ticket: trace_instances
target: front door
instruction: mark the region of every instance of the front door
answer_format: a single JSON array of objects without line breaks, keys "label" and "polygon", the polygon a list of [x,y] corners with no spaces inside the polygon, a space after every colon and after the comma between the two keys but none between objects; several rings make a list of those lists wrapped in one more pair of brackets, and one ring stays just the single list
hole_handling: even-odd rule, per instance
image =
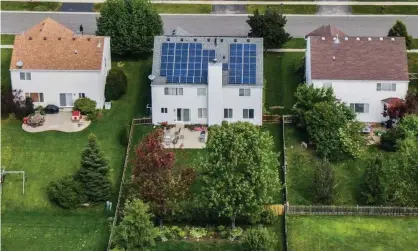
[{"label": "front door", "polygon": [[73,106],[73,100],[72,93],[60,93],[60,106],[63,107]]},{"label": "front door", "polygon": [[177,108],[177,121],[181,121],[186,122],[190,121],[190,109]]}]

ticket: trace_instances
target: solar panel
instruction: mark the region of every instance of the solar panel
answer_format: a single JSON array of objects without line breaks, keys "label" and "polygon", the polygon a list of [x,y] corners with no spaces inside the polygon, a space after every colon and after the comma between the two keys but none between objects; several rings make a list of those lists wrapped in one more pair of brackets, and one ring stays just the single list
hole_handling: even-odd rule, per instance
[{"label": "solar panel", "polygon": [[256,84],[256,44],[231,44],[230,47],[229,72],[229,84]]},{"label": "solar panel", "polygon": [[208,61],[215,58],[216,56],[215,50],[202,50],[202,43],[162,43],[160,76],[167,76],[167,83],[207,83]]}]

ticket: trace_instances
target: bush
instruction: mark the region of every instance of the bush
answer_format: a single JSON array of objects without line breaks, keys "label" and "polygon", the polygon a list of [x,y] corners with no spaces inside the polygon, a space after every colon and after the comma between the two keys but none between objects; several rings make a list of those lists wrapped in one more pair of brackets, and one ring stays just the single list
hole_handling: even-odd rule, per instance
[{"label": "bush", "polygon": [[201,238],[206,236],[207,234],[207,230],[205,228],[193,227],[192,227],[189,234],[191,234],[189,235],[197,240],[199,240]]},{"label": "bush", "polygon": [[311,191],[314,203],[318,204],[327,205],[331,203],[333,197],[334,189],[334,175],[333,170],[330,164],[326,161],[322,161],[320,165],[315,168],[313,180],[312,179]]},{"label": "bush", "polygon": [[117,100],[126,93],[127,87],[127,78],[123,70],[121,69],[115,68],[117,69],[112,69],[110,70],[106,79],[105,92],[105,97],[106,101]]},{"label": "bush", "polygon": [[277,249],[278,243],[278,239],[273,232],[263,227],[256,227],[258,228],[253,228],[246,231],[242,239],[242,246],[244,251],[273,251]]},{"label": "bush", "polygon": [[380,147],[383,149],[387,151],[394,152],[398,150],[397,143],[398,140],[402,140],[405,139],[405,135],[406,137],[404,130],[403,130],[399,128],[392,128],[394,129],[389,129],[389,130],[382,134],[381,139]]},{"label": "bush", "polygon": [[40,112],[41,115],[45,115],[45,110],[43,106],[38,106],[35,110]]},{"label": "bush", "polygon": [[68,176],[62,178],[56,182],[51,183],[48,188],[48,196],[51,201],[53,201],[60,206],[64,208],[76,208],[87,200],[86,196],[84,195],[84,191],[82,185],[78,182],[73,180],[72,176]]},{"label": "bush", "polygon": [[96,101],[90,99],[85,97],[86,98],[81,98],[77,99],[74,103],[74,110],[79,110],[83,115],[87,115],[92,116],[90,115],[96,114],[96,105],[97,105]]}]

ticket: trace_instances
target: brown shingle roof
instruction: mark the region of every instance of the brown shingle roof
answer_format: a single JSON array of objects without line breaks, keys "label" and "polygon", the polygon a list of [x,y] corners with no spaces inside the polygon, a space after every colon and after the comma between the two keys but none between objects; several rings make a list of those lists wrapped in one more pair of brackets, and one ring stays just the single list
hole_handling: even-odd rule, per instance
[{"label": "brown shingle roof", "polygon": [[[104,42],[104,37],[94,36],[84,36],[74,35],[74,32],[50,18],[46,18],[45,20],[31,28],[22,34],[15,37],[14,46],[10,69],[50,70],[100,70],[102,66],[102,61]],[[20,69],[15,65],[18,61],[22,61],[23,65]]]},{"label": "brown shingle roof", "polygon": [[339,39],[339,44],[334,41],[335,37],[325,37],[325,41],[320,37],[310,37],[311,61],[311,69],[312,79],[343,80],[391,80],[408,81],[409,79],[405,39],[400,37],[392,38],[387,37],[381,38],[372,36],[370,41],[368,37],[359,37],[360,41],[355,37],[341,37]]},{"label": "brown shingle roof", "polygon": [[332,36],[337,36],[337,33],[339,37],[347,36],[345,33],[338,29],[334,26],[330,25],[324,25],[320,27],[309,33],[305,36],[305,38],[311,36],[319,36],[323,37]]}]

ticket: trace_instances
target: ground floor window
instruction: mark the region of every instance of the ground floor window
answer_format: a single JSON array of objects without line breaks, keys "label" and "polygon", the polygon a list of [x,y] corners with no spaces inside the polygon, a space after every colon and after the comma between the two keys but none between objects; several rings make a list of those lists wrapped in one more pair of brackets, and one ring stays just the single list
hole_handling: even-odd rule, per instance
[{"label": "ground floor window", "polygon": [[198,118],[207,118],[207,108],[198,108]]},{"label": "ground floor window", "polygon": [[369,104],[365,103],[350,103],[350,108],[356,113],[368,113],[369,111]]},{"label": "ground floor window", "polygon": [[25,93],[25,97],[30,98],[31,98],[33,102],[44,102],[44,97],[43,93]]},{"label": "ground floor window", "polygon": [[168,113],[168,109],[166,108],[161,108],[161,113]]},{"label": "ground floor window", "polygon": [[60,106],[64,107],[65,106],[73,106],[73,97],[72,93],[60,93]]},{"label": "ground floor window", "polygon": [[79,98],[85,98],[85,93],[79,93]]},{"label": "ground floor window", "polygon": [[254,119],[254,109],[243,109],[243,118],[248,119]]},{"label": "ground floor window", "polygon": [[233,118],[233,109],[227,108],[225,109],[224,110],[224,118],[230,119]]}]

